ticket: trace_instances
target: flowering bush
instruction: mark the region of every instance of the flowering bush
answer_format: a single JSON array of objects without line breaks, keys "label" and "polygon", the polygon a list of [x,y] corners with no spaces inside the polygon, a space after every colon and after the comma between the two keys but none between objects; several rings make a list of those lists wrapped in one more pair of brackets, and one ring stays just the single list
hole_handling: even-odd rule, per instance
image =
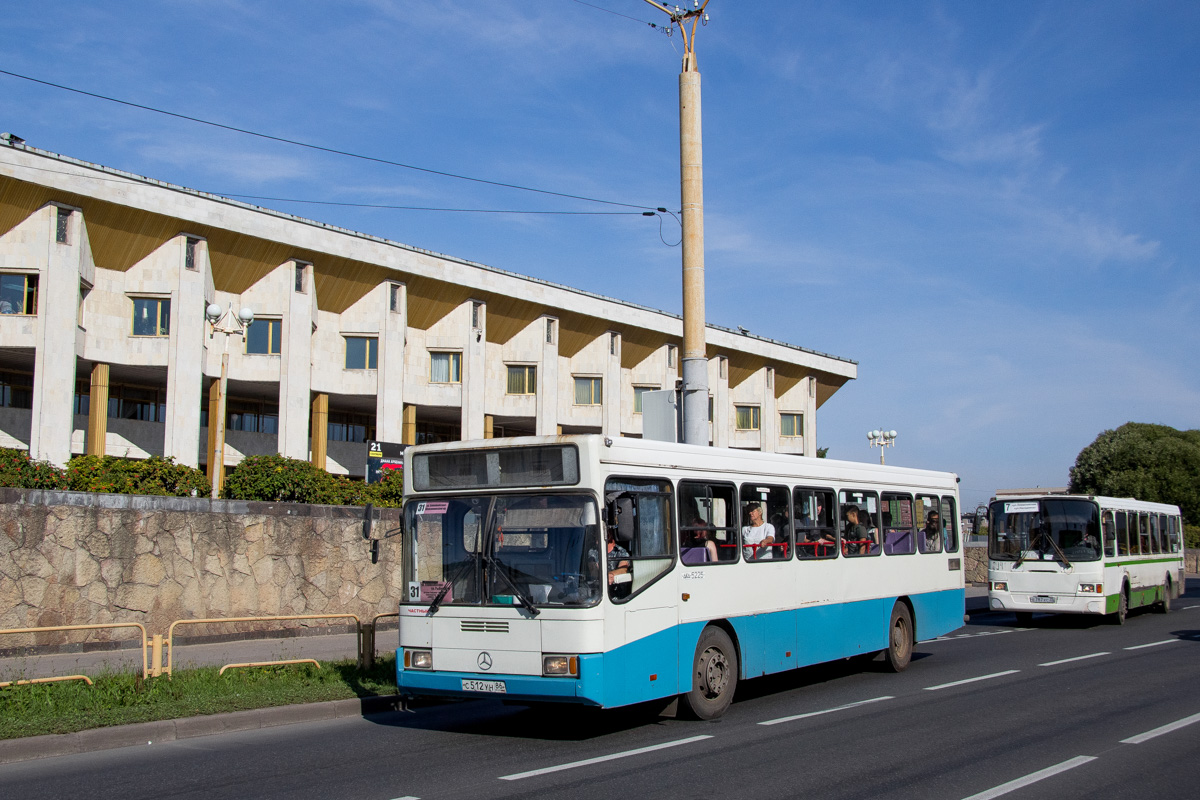
[{"label": "flowering bush", "polygon": [[176,463],[173,459],[154,456],[144,460],[128,460],[110,456],[75,456],[68,464],[66,472],[69,489],[77,491],[165,496],[209,496],[212,487],[203,471]]},{"label": "flowering bush", "polygon": [[5,448],[0,448],[0,486],[35,489],[67,489],[67,483],[64,471],[45,461],[31,460],[27,451]]},{"label": "flowering bush", "polygon": [[402,501],[403,475],[399,470],[375,484],[367,484],[343,476],[331,475],[308,462],[279,455],[261,455],[247,457],[227,474],[222,493],[223,497],[230,499],[339,505],[365,505],[369,503],[379,507],[399,507]]}]

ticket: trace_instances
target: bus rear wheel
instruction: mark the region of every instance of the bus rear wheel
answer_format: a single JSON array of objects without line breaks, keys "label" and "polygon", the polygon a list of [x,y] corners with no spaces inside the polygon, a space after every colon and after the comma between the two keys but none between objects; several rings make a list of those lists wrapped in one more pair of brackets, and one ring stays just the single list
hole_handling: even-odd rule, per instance
[{"label": "bus rear wheel", "polygon": [[681,697],[685,711],[694,719],[710,720],[721,716],[731,704],[738,680],[738,662],[735,648],[727,633],[718,627],[709,626],[703,631],[697,645],[693,667],[693,689]]},{"label": "bus rear wheel", "polygon": [[1172,583],[1170,577],[1168,576],[1160,590],[1161,600],[1155,604],[1154,609],[1157,613],[1166,614],[1170,612],[1170,599],[1172,595]]},{"label": "bus rear wheel", "polygon": [[898,602],[894,605],[891,615],[889,626],[889,647],[884,651],[885,657],[885,663],[889,671],[900,673],[907,667],[911,659],[913,648],[913,626],[910,612],[905,604]]}]

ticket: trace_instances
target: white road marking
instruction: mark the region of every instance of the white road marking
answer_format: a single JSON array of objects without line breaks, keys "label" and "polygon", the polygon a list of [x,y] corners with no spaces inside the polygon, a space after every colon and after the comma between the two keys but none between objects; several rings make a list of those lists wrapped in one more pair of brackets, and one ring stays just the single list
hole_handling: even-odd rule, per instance
[{"label": "white road marking", "polygon": [[1079,756],[1062,763],[1030,774],[969,797],[963,800],[989,800],[1003,795],[1095,760],[1097,757]]},{"label": "white road marking", "polygon": [[890,699],[894,699],[894,696],[882,696],[880,697],[860,701],[828,709],[789,716],[781,718],[760,722],[757,724],[768,726],[826,714],[857,707]]},{"label": "white road marking", "polygon": [[394,798],[394,800],[420,800],[420,798],[413,796],[402,796],[404,797]]},{"label": "white road marking", "polygon": [[970,633],[939,637],[928,640],[924,640],[920,643],[943,641],[953,641],[968,638],[972,638],[984,636],[998,635],[1029,630],[1029,628],[1012,628],[1014,629],[983,631],[981,632]]},{"label": "white road marking", "polygon": [[1195,714],[1188,717],[1132,737],[1122,740],[1121,743],[1138,744],[1149,740],[1200,721],[1200,714]]},{"label": "white road marking", "polygon": [[1190,606],[1184,607],[1183,608],[1178,610],[1190,610],[1198,608],[1200,608],[1200,605],[1194,605]]},{"label": "white road marking", "polygon": [[1021,672],[1015,669],[957,681],[924,688],[927,691],[931,691],[943,689],[970,683],[1004,676]]},{"label": "white road marking", "polygon": [[565,770],[604,762],[697,742],[703,740],[714,738],[709,735],[700,735],[683,739],[612,754],[559,765],[500,777],[499,779],[511,781],[542,775]]},{"label": "white road marking", "polygon": [[1037,665],[1045,667],[1057,665],[1077,661],[1110,655],[1110,652],[1100,652],[1096,653],[1068,658],[1058,660],[1044,663]]},{"label": "white road marking", "polygon": [[1182,641],[1179,639],[1172,639],[1170,640],[1164,640],[1135,646],[1125,647],[1124,650],[1134,650],[1157,646]]}]

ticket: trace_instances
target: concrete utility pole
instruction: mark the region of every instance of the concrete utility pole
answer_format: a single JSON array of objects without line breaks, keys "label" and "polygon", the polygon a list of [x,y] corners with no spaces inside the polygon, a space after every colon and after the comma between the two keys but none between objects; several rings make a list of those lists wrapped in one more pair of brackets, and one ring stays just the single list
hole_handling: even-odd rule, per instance
[{"label": "concrete utility pole", "polygon": [[693,10],[681,10],[677,5],[670,8],[653,0],[644,0],[669,15],[672,25],[678,25],[685,45],[679,82],[682,227],[683,353],[682,357],[684,442],[706,446],[709,441],[708,405],[708,361],[706,353],[701,112],[701,82],[694,49],[697,22],[707,23],[708,17],[704,10],[709,0],[693,0]]}]

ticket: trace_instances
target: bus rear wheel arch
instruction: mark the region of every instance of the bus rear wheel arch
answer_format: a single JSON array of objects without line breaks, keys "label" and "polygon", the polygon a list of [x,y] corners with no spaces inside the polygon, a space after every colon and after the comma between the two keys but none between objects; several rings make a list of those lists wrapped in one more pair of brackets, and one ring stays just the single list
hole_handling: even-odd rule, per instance
[{"label": "bus rear wheel arch", "polygon": [[728,633],[719,626],[710,625],[702,632],[696,647],[692,671],[692,689],[681,696],[682,709],[691,719],[710,720],[721,716],[731,704],[737,686],[739,670],[737,650]]}]

